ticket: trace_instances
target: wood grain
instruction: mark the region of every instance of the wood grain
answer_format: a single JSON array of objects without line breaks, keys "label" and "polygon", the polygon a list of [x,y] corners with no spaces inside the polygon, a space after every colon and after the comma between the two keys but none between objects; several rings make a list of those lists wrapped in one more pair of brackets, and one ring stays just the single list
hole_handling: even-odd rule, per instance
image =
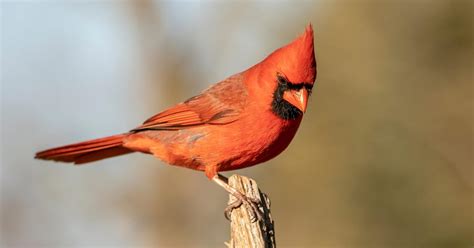
[{"label": "wood grain", "polygon": [[[243,204],[239,207],[233,210],[231,216],[231,238],[228,247],[235,248],[246,248],[250,247],[259,248],[271,248],[276,247],[275,238],[274,223],[270,211],[270,199],[263,193],[259,189],[256,182],[252,179],[238,175],[232,175],[228,180],[229,185],[249,197],[260,200],[259,208],[263,215],[263,219],[259,221],[252,217],[252,209],[247,204]],[[230,195],[229,198],[229,203],[233,202],[236,200],[234,196]]]}]

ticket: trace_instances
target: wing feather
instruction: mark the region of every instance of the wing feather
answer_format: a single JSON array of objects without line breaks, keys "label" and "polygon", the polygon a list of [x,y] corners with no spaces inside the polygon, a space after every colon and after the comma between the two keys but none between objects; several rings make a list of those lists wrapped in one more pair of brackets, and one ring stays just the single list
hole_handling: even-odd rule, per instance
[{"label": "wing feather", "polygon": [[242,76],[237,74],[215,85],[196,96],[191,98],[186,101],[164,111],[147,119],[142,125],[132,130],[132,132],[136,132],[148,130],[175,130],[204,125],[217,125],[229,123],[237,120],[239,116],[242,112],[246,104],[247,96],[247,90],[242,80]]}]

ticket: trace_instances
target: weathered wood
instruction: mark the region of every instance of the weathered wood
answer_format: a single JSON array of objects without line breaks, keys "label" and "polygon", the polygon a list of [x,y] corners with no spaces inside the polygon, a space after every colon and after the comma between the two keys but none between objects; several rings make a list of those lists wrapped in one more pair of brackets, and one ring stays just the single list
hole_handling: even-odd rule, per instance
[{"label": "weathered wood", "polygon": [[[259,199],[262,204],[258,206],[264,218],[260,221],[256,220],[251,208],[248,204],[243,204],[239,207],[233,210],[231,216],[231,238],[228,244],[229,248],[246,248],[250,247],[259,248],[272,248],[276,247],[275,240],[274,223],[270,211],[270,201],[268,197],[258,189],[257,183],[252,179],[238,175],[232,175],[229,179],[228,184],[245,195],[254,199]],[[230,195],[229,198],[229,204],[236,200],[234,196]]]}]

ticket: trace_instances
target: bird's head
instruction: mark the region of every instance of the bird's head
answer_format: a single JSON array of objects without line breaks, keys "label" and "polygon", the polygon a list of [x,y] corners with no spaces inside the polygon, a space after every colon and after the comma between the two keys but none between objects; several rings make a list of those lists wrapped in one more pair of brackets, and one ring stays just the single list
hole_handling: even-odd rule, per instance
[{"label": "bird's head", "polygon": [[306,28],[305,32],[293,41],[287,45],[278,49],[268,56],[261,64],[264,69],[265,84],[274,89],[272,105],[272,111],[281,118],[288,120],[299,118],[306,110],[308,99],[311,93],[317,72],[316,67],[316,61],[314,52],[313,35],[312,25],[310,23]]}]

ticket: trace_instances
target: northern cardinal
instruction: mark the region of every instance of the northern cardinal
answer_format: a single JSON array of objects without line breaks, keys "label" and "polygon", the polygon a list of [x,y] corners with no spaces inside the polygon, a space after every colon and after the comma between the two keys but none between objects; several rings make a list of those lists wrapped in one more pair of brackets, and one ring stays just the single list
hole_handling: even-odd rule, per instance
[{"label": "northern cardinal", "polygon": [[308,99],[311,93],[317,72],[314,51],[312,27],[309,23],[304,33],[289,44],[278,49],[259,63],[212,86],[200,94],[151,117],[140,126],[126,133],[69,145],[38,152],[34,158],[82,164],[138,151],[154,155],[168,164],[204,171],[207,177],[234,195],[241,201],[250,203],[246,197],[228,185],[217,172],[238,169],[255,165],[273,158],[279,154],[289,145],[295,134],[306,110]]}]

